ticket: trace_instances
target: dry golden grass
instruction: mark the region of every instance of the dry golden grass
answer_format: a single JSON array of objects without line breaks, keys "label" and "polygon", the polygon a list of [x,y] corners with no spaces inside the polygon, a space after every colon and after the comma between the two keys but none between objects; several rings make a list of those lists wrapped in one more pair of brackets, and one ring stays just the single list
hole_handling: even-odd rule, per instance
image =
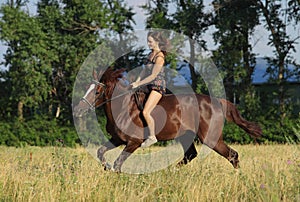
[{"label": "dry golden grass", "polygon": [[233,148],[239,152],[241,165],[240,170],[234,170],[227,160],[213,152],[205,160],[197,158],[189,164],[178,169],[175,165],[153,173],[139,175],[123,173],[119,174],[104,170],[94,158],[83,148],[74,149],[58,147],[48,147],[44,148],[36,147],[16,148],[0,147],[0,201],[300,201],[300,154],[299,145],[263,145],[259,146],[249,145],[244,146],[232,145]]}]

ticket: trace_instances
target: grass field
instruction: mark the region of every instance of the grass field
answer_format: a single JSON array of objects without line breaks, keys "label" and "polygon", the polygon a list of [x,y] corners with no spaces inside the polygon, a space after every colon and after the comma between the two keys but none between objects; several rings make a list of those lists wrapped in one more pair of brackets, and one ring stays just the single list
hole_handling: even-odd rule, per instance
[{"label": "grass field", "polygon": [[98,162],[83,148],[72,149],[61,147],[48,147],[44,148],[36,147],[15,148],[5,147],[0,147],[0,201],[296,201],[300,201],[300,154],[299,145],[248,145],[244,146],[232,145],[233,148],[239,152],[241,168],[237,170],[233,169],[230,163],[224,158],[213,152],[204,159],[197,158],[187,165],[180,168],[172,165],[165,169],[156,172],[145,174],[139,174],[114,173],[110,171],[104,171]]}]

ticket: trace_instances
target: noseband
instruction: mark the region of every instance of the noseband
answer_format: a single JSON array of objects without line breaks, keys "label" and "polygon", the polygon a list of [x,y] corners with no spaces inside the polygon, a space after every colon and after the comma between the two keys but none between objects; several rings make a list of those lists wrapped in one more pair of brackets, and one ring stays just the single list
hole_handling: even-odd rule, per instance
[{"label": "noseband", "polygon": [[[106,90],[102,91],[102,94],[95,99],[93,103],[90,103],[88,99],[87,100],[85,96],[81,98],[81,102],[82,101],[89,105],[89,110],[95,111],[95,105],[96,101],[102,97],[103,97],[105,91]],[[92,83],[96,85],[97,87],[100,86],[104,88],[105,89],[106,87],[106,85],[96,80],[92,80]]]},{"label": "noseband", "polygon": [[[93,80],[92,83],[93,83],[97,86],[100,86],[104,88],[104,90],[103,90],[101,95],[95,99],[96,100],[92,103],[91,103],[84,97],[81,98],[81,102],[82,101],[88,104],[89,106],[89,110],[95,111],[95,104],[100,98],[104,96],[104,91],[105,93],[106,86],[105,84],[100,82],[96,80]],[[127,91],[126,92],[109,99],[107,99],[102,103],[98,106],[96,107],[99,107],[111,101],[121,97],[127,94],[131,93],[137,89],[131,89]],[[138,88],[140,88],[139,86]]]}]

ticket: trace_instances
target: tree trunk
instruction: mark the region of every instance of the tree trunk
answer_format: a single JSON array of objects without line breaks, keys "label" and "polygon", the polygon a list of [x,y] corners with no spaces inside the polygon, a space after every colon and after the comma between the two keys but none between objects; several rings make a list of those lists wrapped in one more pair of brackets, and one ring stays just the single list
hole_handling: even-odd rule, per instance
[{"label": "tree trunk", "polygon": [[194,40],[190,37],[189,36],[190,52],[190,56],[189,67],[191,75],[192,83],[192,88],[195,92],[196,91],[197,85],[197,78],[195,70],[195,40]]},{"label": "tree trunk", "polygon": [[23,101],[19,101],[18,104],[18,118],[21,122],[24,118],[23,115],[23,108],[24,104]]},{"label": "tree trunk", "polygon": [[56,117],[57,119],[60,115],[60,105],[58,105],[56,112]]},{"label": "tree trunk", "polygon": [[[281,31],[277,31],[276,26],[280,26],[272,21],[272,17],[268,9],[268,5],[271,1],[266,1],[266,6],[261,2],[263,1],[258,1],[258,4],[262,11],[267,23],[268,28],[271,32],[272,40],[272,42],[278,55],[278,94],[279,108],[280,124],[283,125],[283,121],[286,116],[286,109],[284,100],[285,100],[284,81],[285,83],[284,73],[285,67],[284,65],[285,59],[288,53],[291,48],[285,41],[286,40],[287,36],[286,32],[284,33],[279,32]],[[282,39],[283,36],[285,39]]]},{"label": "tree trunk", "polygon": [[281,61],[279,61],[279,72],[278,76],[279,84],[279,93],[278,97],[279,101],[279,106],[280,120],[281,118],[280,124],[283,125],[283,121],[286,115],[285,106],[284,100],[285,100],[284,83],[284,59]]}]

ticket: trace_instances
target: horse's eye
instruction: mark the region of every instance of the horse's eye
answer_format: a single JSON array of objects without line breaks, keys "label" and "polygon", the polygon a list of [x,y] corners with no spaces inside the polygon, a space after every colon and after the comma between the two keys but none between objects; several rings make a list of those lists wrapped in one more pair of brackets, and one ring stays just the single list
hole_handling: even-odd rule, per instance
[{"label": "horse's eye", "polygon": [[97,95],[101,93],[99,92],[94,93]]}]

